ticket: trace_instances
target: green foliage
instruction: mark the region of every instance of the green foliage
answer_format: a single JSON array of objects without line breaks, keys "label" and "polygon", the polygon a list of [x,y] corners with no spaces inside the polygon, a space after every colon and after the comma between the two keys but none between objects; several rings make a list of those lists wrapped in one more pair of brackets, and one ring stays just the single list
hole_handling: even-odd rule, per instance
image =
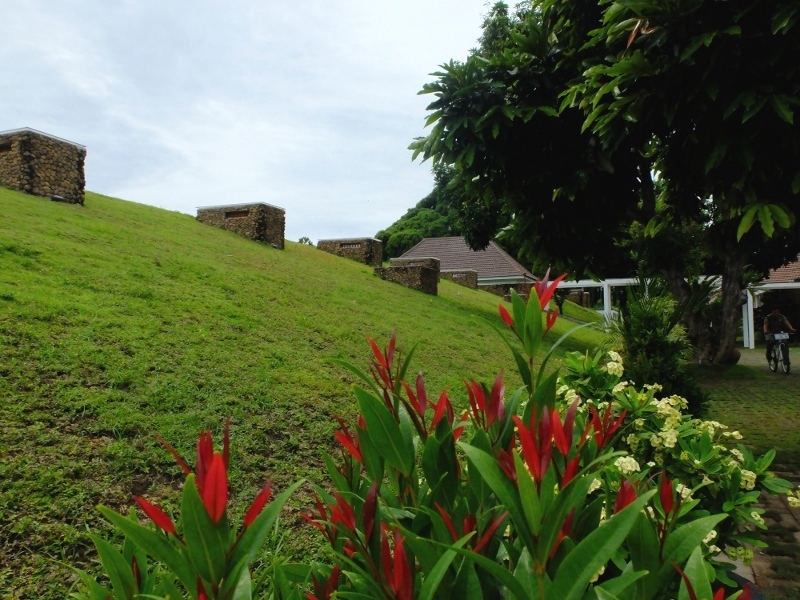
[{"label": "green foliage", "polygon": [[[493,377],[506,361],[503,347],[487,343],[495,334],[487,320],[496,322],[497,297],[443,281],[435,298],[375,278],[370,267],[288,241],[283,252],[198,222],[190,216],[88,193],[84,207],[58,203],[0,188],[0,384],[3,451],[0,466],[0,533],[4,554],[0,583],[22,598],[63,598],[65,585],[74,575],[56,561],[66,561],[84,570],[94,569],[95,547],[85,534],[87,527],[103,535],[109,527],[94,508],[99,503],[123,513],[132,505],[131,493],[162,501],[166,511],[176,514],[180,505],[172,492],[184,479],[153,435],[169,440],[178,448],[191,448],[199,430],[232,417],[231,512],[238,519],[270,473],[279,491],[301,478],[321,482],[326,470],[318,450],[334,448],[332,412],[348,417],[357,410],[349,388],[354,378],[326,360],[335,357],[356,361],[366,335],[387,336],[392,322],[414,339],[426,340],[416,358],[430,370],[428,385],[453,389],[453,404],[460,410],[468,406],[460,375],[465,369],[479,378]],[[283,550],[294,557],[318,552],[320,544],[291,518]],[[556,364],[564,352],[598,344],[599,332],[584,328],[557,350]],[[298,496],[289,501],[295,512],[308,505],[308,497]],[[556,330],[563,334],[569,324],[556,323]],[[297,286],[298,276],[313,284]]]},{"label": "green foliage", "polygon": [[433,171],[434,177],[434,188],[431,193],[397,221],[384,230],[377,232],[376,238],[382,240],[384,247],[384,256],[388,258],[398,257],[420,242],[423,238],[457,236],[461,234],[458,209],[460,205],[460,194],[458,190],[449,188],[452,178],[452,170],[446,167],[435,167]]}]

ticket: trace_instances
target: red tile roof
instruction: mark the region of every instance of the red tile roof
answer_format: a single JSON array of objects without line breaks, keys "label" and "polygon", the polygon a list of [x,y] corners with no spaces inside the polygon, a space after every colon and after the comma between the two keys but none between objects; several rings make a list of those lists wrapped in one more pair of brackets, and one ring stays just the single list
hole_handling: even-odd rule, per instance
[{"label": "red tile roof", "polygon": [[517,277],[531,281],[537,280],[533,274],[522,266],[496,244],[492,241],[485,250],[479,251],[471,250],[463,237],[445,237],[443,238],[426,238],[405,253],[401,258],[415,258],[430,257],[439,259],[441,271],[469,269],[477,271],[479,279],[503,277]]},{"label": "red tile roof", "polygon": [[798,260],[792,262],[784,266],[771,270],[767,277],[763,282],[766,283],[791,283],[800,282],[800,255],[798,255]]}]

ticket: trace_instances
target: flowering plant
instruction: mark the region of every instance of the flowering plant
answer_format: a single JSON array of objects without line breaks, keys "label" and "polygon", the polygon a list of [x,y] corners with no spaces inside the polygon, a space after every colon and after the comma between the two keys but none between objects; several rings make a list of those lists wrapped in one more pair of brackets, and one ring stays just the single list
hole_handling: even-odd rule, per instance
[{"label": "flowering plant", "polygon": [[[732,431],[722,423],[695,418],[685,413],[688,401],[678,396],[660,397],[661,385],[648,384],[639,389],[628,381],[622,381],[622,356],[609,351],[607,365],[597,367],[605,360],[601,352],[594,356],[572,353],[567,358],[568,372],[561,380],[560,395],[565,403],[579,396],[584,399],[584,406],[611,405],[627,413],[621,437],[636,465],[636,470],[644,473],[664,470],[680,482],[679,492],[685,503],[710,513],[725,514],[729,517],[703,540],[703,549],[708,558],[718,555],[724,548],[731,559],[752,557],[752,551],[743,545],[764,547],[757,530],[765,528],[762,509],[754,506],[762,492],[785,493],[791,491],[791,482],[775,477],[768,469],[775,456],[774,449],[757,458],[742,444],[733,445],[743,438],[739,431]],[[720,578],[727,580],[724,570],[730,566],[712,559]]]},{"label": "flowering plant", "polygon": [[[524,385],[507,397],[501,371],[491,385],[464,381],[470,408],[458,419],[447,391],[432,399],[419,372],[413,385],[405,381],[410,354],[401,359],[394,335],[384,351],[372,340],[371,377],[348,365],[366,384],[353,387],[360,411],[355,427],[340,421],[341,459],[324,455],[335,490],[318,489],[317,511],[308,518],[330,544],[333,566],[316,566],[313,571],[314,591],[307,597],[320,600],[335,597],[389,599],[477,597],[554,598],[666,598],[681,593],[687,597],[712,586],[701,543],[728,515],[696,510],[696,503],[683,501],[677,481],[665,472],[652,476],[639,471],[636,458],[619,449],[628,410],[612,402],[579,411],[580,399],[557,405],[557,372],[545,377],[544,362],[536,374],[533,360],[558,314],[542,311],[554,288],[545,278],[526,303],[512,291],[512,313],[501,307],[501,316],[522,348],[509,343]],[[685,582],[675,565],[682,566]]]},{"label": "flowering plant", "polygon": [[181,502],[181,516],[177,523],[159,507],[140,497],[133,498],[156,528],[140,525],[134,511],[127,517],[103,506],[97,508],[125,537],[122,553],[98,535],[90,535],[98,551],[102,566],[111,584],[111,591],[84,572],[77,571],[86,591],[72,593],[73,597],[83,600],[128,599],[137,597],[188,598],[199,600],[231,598],[246,600],[252,597],[250,565],[267,539],[284,504],[302,482],[295,483],[270,503],[271,483],[267,484],[257,496],[245,514],[242,527],[238,534],[228,518],[229,421],[225,428],[223,452],[214,452],[211,432],[203,431],[197,444],[197,462],[194,470],[168,443],[162,441],[186,475]]}]

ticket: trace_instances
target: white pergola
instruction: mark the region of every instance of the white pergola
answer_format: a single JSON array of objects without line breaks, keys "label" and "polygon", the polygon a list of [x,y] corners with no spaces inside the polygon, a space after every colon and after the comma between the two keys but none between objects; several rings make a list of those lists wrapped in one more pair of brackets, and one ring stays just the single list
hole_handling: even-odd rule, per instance
[{"label": "white pergola", "polygon": [[[754,309],[761,306],[760,296],[763,292],[771,290],[779,290],[800,289],[800,282],[791,282],[789,283],[762,283],[752,289],[746,290],[746,302],[742,307],[743,331],[743,343],[746,348],[755,349],[755,330]],[[613,278],[599,281],[589,280],[564,281],[559,284],[559,288],[567,289],[584,288],[603,288],[603,309],[599,312],[604,315],[606,319],[611,319],[614,315],[611,302],[611,287],[626,287],[637,282],[636,278]]]}]

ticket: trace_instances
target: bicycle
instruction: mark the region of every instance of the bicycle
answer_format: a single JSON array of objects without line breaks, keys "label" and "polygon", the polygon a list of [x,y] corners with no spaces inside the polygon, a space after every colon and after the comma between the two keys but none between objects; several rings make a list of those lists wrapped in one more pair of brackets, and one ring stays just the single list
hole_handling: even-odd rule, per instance
[{"label": "bicycle", "polygon": [[781,332],[773,334],[774,345],[771,350],[768,361],[769,367],[772,372],[777,372],[779,362],[784,374],[789,374],[790,370],[790,366],[788,346],[789,333]]}]

